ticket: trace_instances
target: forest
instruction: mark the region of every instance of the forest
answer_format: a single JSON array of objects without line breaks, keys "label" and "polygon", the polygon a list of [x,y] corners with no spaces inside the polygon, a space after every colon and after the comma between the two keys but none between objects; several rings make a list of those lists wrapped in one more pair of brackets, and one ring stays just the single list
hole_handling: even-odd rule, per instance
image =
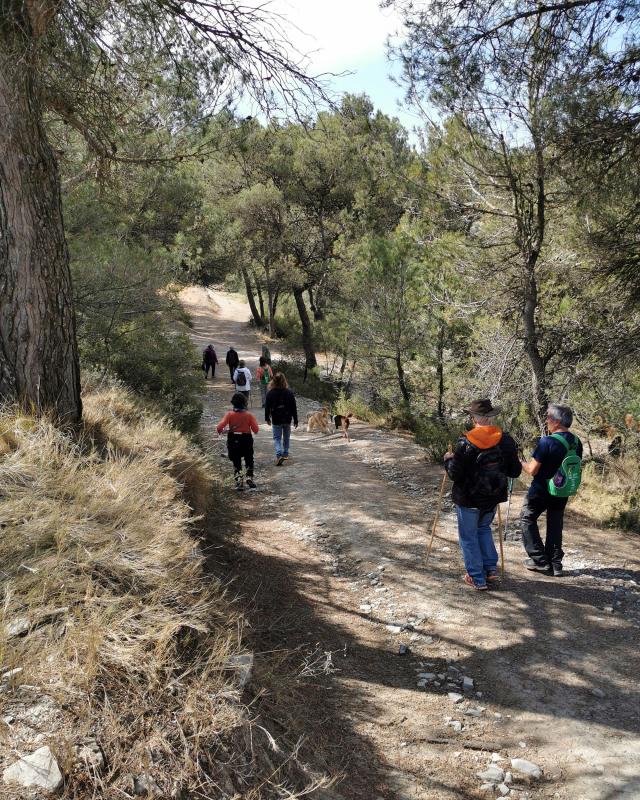
[{"label": "forest", "polygon": [[[321,80],[307,76],[273,33],[279,23],[265,10],[235,10],[222,4],[107,3],[100,9],[78,2],[16,5],[0,32],[5,53],[1,102],[9,111],[1,142],[5,153],[2,186],[3,276],[1,394],[77,419],[81,412],[79,367],[113,373],[140,394],[152,396],[182,429],[197,429],[199,376],[176,293],[187,283],[221,284],[246,292],[255,326],[303,351],[305,372],[330,378],[360,412],[412,430],[435,453],[450,436],[449,424],[467,397],[486,394],[507,406],[511,424],[524,442],[542,428],[547,401],[569,400],[583,430],[634,446],[640,416],[638,354],[640,338],[638,248],[638,4],[575,0],[550,5],[431,2],[428,13],[408,2],[386,0],[402,14],[405,38],[390,46],[389,57],[402,65],[407,101],[422,113],[423,123],[414,133],[379,111],[365,95],[330,96]],[[23,319],[25,292],[20,276],[31,270],[43,282],[33,318]],[[31,149],[45,166],[16,190],[11,173]],[[258,117],[243,115],[238,100],[245,92],[265,109]],[[33,210],[17,224],[14,210],[20,202]],[[19,70],[10,56],[23,51],[29,70]]]}]

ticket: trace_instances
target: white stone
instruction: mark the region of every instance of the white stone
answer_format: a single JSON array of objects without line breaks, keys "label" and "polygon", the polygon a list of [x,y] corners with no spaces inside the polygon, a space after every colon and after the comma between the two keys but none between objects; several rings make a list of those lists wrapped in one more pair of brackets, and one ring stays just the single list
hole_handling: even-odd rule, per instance
[{"label": "white stone", "polygon": [[456,692],[448,692],[448,698],[455,704],[460,703],[464,698],[465,697],[461,694]]},{"label": "white stone", "polygon": [[468,676],[464,676],[462,680],[462,688],[464,692],[469,692],[473,691],[474,687],[474,680]]},{"label": "white stone", "polygon": [[476,773],[478,777],[485,781],[491,781],[495,783],[502,782],[504,777],[504,772],[501,768],[494,764],[490,764],[484,771]]},{"label": "white stone", "polygon": [[534,778],[540,778],[542,774],[541,768],[536,764],[525,759],[513,758],[511,761],[511,767],[516,771]]},{"label": "white stone", "polygon": [[372,608],[373,607],[369,604],[361,604],[359,608],[366,613],[367,613],[371,612]]},{"label": "white stone", "polygon": [[18,617],[6,624],[6,633],[9,638],[19,636],[27,632],[30,627],[30,620],[26,617]]},{"label": "white stone", "polygon": [[80,745],[75,746],[76,759],[97,771],[101,771],[104,766],[105,762],[101,749],[95,740],[90,740]]},{"label": "white stone", "polygon": [[422,688],[426,687],[426,683],[428,683],[424,680],[419,680],[417,683],[417,688]]},{"label": "white stone", "polygon": [[491,754],[491,758],[492,762],[496,763],[501,761],[504,759],[497,753],[495,752]]},{"label": "white stone", "polygon": [[524,749],[525,747],[526,749],[527,745],[525,741],[519,741],[518,743],[519,747]]},{"label": "white stone", "polygon": [[24,669],[17,667],[6,672],[1,675],[2,681],[8,682],[14,677],[21,673]]},{"label": "white stone", "polygon": [[505,774],[504,781],[502,781],[506,784],[512,783],[513,781],[513,777],[512,772],[508,771]]},{"label": "white stone", "polygon": [[485,709],[484,707],[473,707],[465,709],[464,714],[468,716],[479,717],[482,715]]},{"label": "white stone", "polygon": [[509,787],[503,783],[501,783],[496,787],[501,796],[505,796],[509,795],[510,791]]},{"label": "white stone", "polygon": [[594,688],[591,692],[592,694],[593,695],[599,698],[603,698],[605,697],[605,693],[602,689],[598,688]]},{"label": "white stone", "polygon": [[453,720],[449,722],[448,721],[447,726],[453,728],[456,732],[460,732],[461,731],[463,726],[461,722],[457,720]]},{"label": "white stone", "polygon": [[393,634],[399,634],[401,631],[401,626],[395,625],[390,625],[390,624],[385,626],[388,631]]},{"label": "white stone", "polygon": [[493,783],[483,783],[480,787],[481,792],[482,791],[489,792],[493,795],[495,788],[495,784]]},{"label": "white stone", "polygon": [[252,653],[247,653],[245,654],[239,654],[228,658],[225,664],[226,667],[236,670],[238,675],[238,683],[241,688],[245,686],[248,682],[250,680],[254,661],[254,657]]},{"label": "white stone", "polygon": [[57,790],[63,782],[63,777],[56,760],[48,746],[44,746],[33,753],[22,758],[4,770],[3,779],[5,783],[17,783],[25,787],[36,786],[51,791]]}]

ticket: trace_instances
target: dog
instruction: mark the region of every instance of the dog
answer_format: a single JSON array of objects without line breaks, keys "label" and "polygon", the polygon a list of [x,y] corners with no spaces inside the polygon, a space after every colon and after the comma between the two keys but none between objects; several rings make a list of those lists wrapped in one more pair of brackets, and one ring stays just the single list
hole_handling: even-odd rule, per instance
[{"label": "dog", "polygon": [[351,419],[353,415],[351,412],[347,415],[334,415],[334,422],[336,430],[341,429],[345,438],[350,442],[349,429]]},{"label": "dog", "polygon": [[307,431],[311,432],[315,430],[319,430],[327,434],[330,432],[329,423],[329,408],[323,407],[320,411],[313,413],[309,413],[307,416]]}]

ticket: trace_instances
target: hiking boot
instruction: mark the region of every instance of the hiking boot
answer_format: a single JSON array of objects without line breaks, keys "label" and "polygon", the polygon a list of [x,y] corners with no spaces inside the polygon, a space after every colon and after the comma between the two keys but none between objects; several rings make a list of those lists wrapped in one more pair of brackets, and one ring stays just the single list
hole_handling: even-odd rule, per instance
[{"label": "hiking boot", "polygon": [[276,466],[280,466],[284,463],[284,459],[285,460],[283,456],[280,456],[276,457],[276,463],[275,461]]},{"label": "hiking boot", "polygon": [[493,570],[486,573],[486,580],[488,584],[496,584],[500,582],[500,577],[497,571]]},{"label": "hiking boot", "polygon": [[246,482],[248,488],[252,489],[256,489],[257,487],[256,483],[255,483],[251,477],[247,477]]},{"label": "hiking boot", "polygon": [[553,564],[552,565],[552,572],[554,577],[563,577],[564,573],[563,572],[563,568],[561,563],[555,563]]},{"label": "hiking boot", "polygon": [[284,454],[282,457],[284,461],[289,460],[289,455],[287,454]]},{"label": "hiking boot", "polygon": [[536,564],[532,558],[528,558],[523,561],[523,565],[530,571],[536,571],[540,572],[544,574],[551,574],[551,568],[548,564],[541,566]]},{"label": "hiking boot", "polygon": [[486,591],[488,588],[487,584],[479,584],[475,583],[471,576],[468,574],[463,575],[463,581],[469,586],[479,591]]}]

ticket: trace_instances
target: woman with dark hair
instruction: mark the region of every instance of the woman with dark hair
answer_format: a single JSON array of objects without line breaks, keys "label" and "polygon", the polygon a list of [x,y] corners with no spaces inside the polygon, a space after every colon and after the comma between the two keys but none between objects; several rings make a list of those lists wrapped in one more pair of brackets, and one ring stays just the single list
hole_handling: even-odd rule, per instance
[{"label": "woman with dark hair", "polygon": [[276,372],[269,386],[269,390],[266,395],[265,408],[265,420],[267,424],[272,425],[276,460],[276,465],[280,467],[289,456],[289,450],[291,427],[292,420],[296,430],[298,426],[298,419],[296,401],[293,391],[289,388],[285,375],[281,372]]},{"label": "woman with dark hair", "polygon": [[216,428],[219,435],[224,429],[228,428],[227,442],[228,456],[233,463],[236,488],[241,492],[244,488],[242,469],[242,460],[244,457],[246,472],[246,484],[251,489],[257,488],[253,480],[254,470],[254,461],[253,438],[252,433],[257,434],[259,427],[254,415],[247,411],[247,399],[243,393],[237,391],[231,399],[233,411],[227,412]]}]

